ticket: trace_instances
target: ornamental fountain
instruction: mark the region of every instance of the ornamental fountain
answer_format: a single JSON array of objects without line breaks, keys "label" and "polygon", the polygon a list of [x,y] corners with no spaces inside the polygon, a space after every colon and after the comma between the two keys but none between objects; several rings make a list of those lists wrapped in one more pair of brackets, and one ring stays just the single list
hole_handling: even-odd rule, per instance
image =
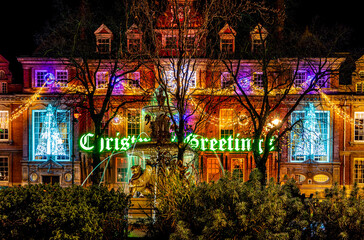
[{"label": "ornamental fountain", "polygon": [[[178,148],[176,143],[171,140],[171,123],[169,110],[173,115],[178,112],[174,107],[165,105],[166,98],[163,93],[162,89],[158,88],[156,92],[156,99],[151,101],[151,104],[143,107],[142,111],[145,116],[146,127],[149,125],[150,131],[150,141],[136,141],[135,145],[126,151],[128,156],[135,156],[141,158],[145,162],[146,166],[144,172],[140,174],[140,169],[136,169],[138,166],[132,166],[133,175],[129,183],[130,194],[134,196],[137,189],[141,190],[141,194],[146,193],[153,193],[157,190],[150,188],[155,187],[156,177],[158,174],[158,170],[167,168],[173,164],[173,161],[177,159]],[[192,159],[194,155],[192,149],[188,148],[185,152],[185,156]],[[145,187],[147,185],[150,187]]]}]

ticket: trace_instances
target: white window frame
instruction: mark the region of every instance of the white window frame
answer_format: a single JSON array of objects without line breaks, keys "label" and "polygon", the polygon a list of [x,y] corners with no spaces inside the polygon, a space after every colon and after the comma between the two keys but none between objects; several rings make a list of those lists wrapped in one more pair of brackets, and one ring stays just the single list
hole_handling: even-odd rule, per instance
[{"label": "white window frame", "polygon": [[[46,81],[45,82],[44,76],[49,72],[46,70],[35,70],[34,75],[34,85],[32,86],[37,87],[42,87]],[[41,72],[43,76],[43,79],[39,79],[40,76],[39,75]],[[42,82],[40,85],[39,81],[43,81]]]},{"label": "white window frame", "polygon": [[[240,169],[242,172],[242,176],[243,174],[242,179],[240,175],[239,178],[239,179],[244,180],[245,174],[245,167],[246,159],[244,158],[231,158],[231,175],[234,176],[235,176],[234,173],[234,169]],[[237,161],[241,161],[241,167],[239,168],[235,168],[234,166],[234,162]]]},{"label": "white window frame", "polygon": [[[220,109],[219,116],[219,132],[220,138],[226,137],[232,135],[233,137],[234,133],[234,109],[230,109],[223,108],[225,109]],[[226,135],[226,133],[222,134],[222,131],[232,131],[232,134],[230,134]],[[224,111],[229,112],[230,112],[231,115],[229,115],[223,114]],[[231,126],[231,128],[226,128],[226,126]],[[230,120],[232,122],[227,122]],[[224,117],[227,116],[229,117]],[[227,136],[222,136],[225,135]]]},{"label": "white window frame", "polygon": [[[364,112],[354,112],[354,141],[357,142],[363,142],[364,144]],[[356,129],[357,125],[358,125],[358,132]],[[357,123],[357,119],[359,123],[357,124]],[[361,122],[361,123],[359,122],[360,120]],[[361,131],[360,129],[361,127]]]},{"label": "white window frame", "polygon": [[[364,183],[364,158],[354,158],[353,165],[353,178],[354,182],[356,182],[361,185],[363,185]],[[359,164],[360,163],[362,164]]]},{"label": "white window frame", "polygon": [[[128,160],[127,158],[117,157],[116,160],[117,164],[116,171],[116,183],[128,183],[129,179],[128,178]],[[124,171],[125,176],[124,180],[127,180],[125,181],[120,181],[124,178],[119,178],[119,174],[123,173],[123,168],[125,172]],[[119,169],[121,170],[120,173],[119,173]]]},{"label": "white window frame", "polygon": [[[55,79],[56,77],[56,83],[62,87],[66,87],[68,83],[68,70],[56,70],[56,74]],[[62,77],[65,76],[65,78]]]},{"label": "white window frame", "polygon": [[98,73],[97,71],[95,78],[96,76],[96,82],[95,80],[96,86],[96,88],[99,89],[106,89],[108,85],[109,79],[109,73],[106,71],[99,71]]},{"label": "white window frame", "polygon": [[[320,163],[325,163],[330,162],[330,151],[331,147],[330,142],[330,135],[331,137],[330,130],[331,132],[330,123],[330,111],[324,111],[318,110],[320,111],[315,111],[315,115],[317,113],[327,113],[327,120],[326,118],[327,124],[327,135],[326,142],[327,140],[326,151],[326,159],[327,160],[323,161],[312,159]],[[292,145],[294,131],[292,128],[290,139],[290,143],[291,145],[289,149],[290,153],[290,162],[303,162],[307,160],[305,156],[298,157],[294,158],[293,156],[293,152]],[[305,111],[294,111],[292,114],[305,113]],[[291,114],[291,119],[292,119],[292,115]]]},{"label": "white window frame", "polygon": [[[7,129],[7,133],[4,133],[0,132],[0,137],[1,135],[0,142],[5,142],[9,141],[10,137],[10,132],[9,115],[9,111],[5,110],[0,110],[0,129]],[[3,121],[3,118],[5,118],[5,121]],[[7,138],[4,137],[7,136]]]},{"label": "white window frame", "polygon": [[[97,38],[97,52],[101,54],[106,54],[111,52],[111,38],[109,37],[101,37]],[[101,48],[100,45],[103,45]]]},{"label": "white window frame", "polygon": [[[0,178],[0,182],[9,182],[9,179],[10,175],[9,177],[10,172],[9,165],[9,156],[0,156]],[[3,178],[3,174],[4,174],[6,178],[4,181]],[[3,162],[1,160],[5,160],[4,163],[6,162],[6,166],[5,163],[3,166]]]},{"label": "white window frame", "polygon": [[362,82],[357,82],[356,85],[356,93],[364,93],[364,81],[360,81]]},{"label": "white window frame", "polygon": [[[182,83],[185,83],[185,81],[188,81],[188,87],[189,89],[193,89],[196,88],[197,84],[196,71],[192,71],[188,70],[187,74],[183,73],[181,73],[182,75],[180,79],[182,79]],[[167,90],[174,92],[176,87],[176,82],[174,70],[168,70],[170,71],[165,71],[165,78],[166,84],[169,89]],[[185,76],[186,75],[188,76]]]},{"label": "white window frame", "polygon": [[130,73],[128,75],[128,86],[131,88],[139,88],[140,86],[140,72],[138,71]]},{"label": "white window frame", "polygon": [[[141,132],[141,126],[142,114],[140,110],[141,109],[130,109],[125,113],[127,114],[126,119],[126,132],[127,136],[133,136],[137,137]],[[129,123],[129,114],[133,114],[135,117],[138,113],[139,115],[139,122],[135,123]],[[139,125],[139,128],[136,127],[136,125]],[[136,132],[139,131],[139,132],[137,135]],[[129,134],[129,130],[131,131]],[[135,134],[133,133],[134,131],[135,133]]]},{"label": "white window frame", "polygon": [[[261,72],[254,72],[253,75],[253,85],[256,86],[254,87],[258,89],[262,89],[264,88],[263,73]],[[257,82],[258,77],[259,77],[259,81]],[[260,84],[257,84],[258,83]]]},{"label": "white window frame", "polygon": [[[71,124],[70,112],[69,110],[57,109],[57,113],[60,112],[64,112],[68,113],[68,119],[67,124],[68,146],[67,152],[68,152],[67,156],[62,158],[56,157],[55,161],[69,161],[71,160],[72,150],[72,139]],[[36,151],[35,140],[35,134],[36,128],[35,130],[36,125],[34,121],[35,121],[35,113],[37,112],[42,113],[40,112],[45,112],[48,110],[44,109],[34,109],[32,110],[31,127],[31,141],[32,145],[31,150],[32,154],[31,159],[33,161],[46,161],[46,159],[36,159],[35,156]],[[41,133],[41,129],[40,127],[38,134],[40,135]]]},{"label": "white window frame", "polygon": [[221,75],[221,88],[223,89],[228,88],[234,84],[234,79],[231,73],[229,72],[223,72]]},{"label": "white window frame", "polygon": [[[306,84],[307,78],[308,80],[308,75],[307,71],[299,70],[295,72],[294,77],[295,75],[294,82],[294,86],[297,87],[302,87],[305,82]],[[303,79],[302,77],[303,74]]]}]

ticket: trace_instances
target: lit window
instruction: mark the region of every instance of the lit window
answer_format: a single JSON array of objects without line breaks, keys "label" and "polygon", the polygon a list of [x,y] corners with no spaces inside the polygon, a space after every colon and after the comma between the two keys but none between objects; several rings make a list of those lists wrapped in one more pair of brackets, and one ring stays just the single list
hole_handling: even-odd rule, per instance
[{"label": "lit window", "polygon": [[0,182],[3,181],[9,181],[9,168],[8,157],[0,156]]},{"label": "lit window", "polygon": [[227,24],[225,24],[225,26],[219,31],[220,41],[220,50],[222,53],[223,54],[230,55],[234,53],[235,49],[235,40],[236,32],[232,27]]},{"label": "lit window", "polygon": [[360,183],[364,183],[364,158],[358,158],[354,159],[354,182]]},{"label": "lit window", "polygon": [[138,136],[140,133],[140,112],[136,110],[129,110],[127,114],[127,135],[130,136]]},{"label": "lit window", "polygon": [[32,154],[33,160],[46,160],[52,156],[56,160],[70,160],[70,145],[71,141],[70,130],[70,112],[67,110],[60,110],[50,105],[46,109],[42,110],[32,110]]},{"label": "lit window", "polygon": [[42,87],[46,81],[45,78],[45,77],[47,73],[47,71],[45,70],[36,70],[35,73],[35,83],[34,87]]},{"label": "lit window", "polygon": [[9,138],[9,112],[7,111],[0,111],[0,141],[8,140]]},{"label": "lit window", "polygon": [[234,39],[221,39],[221,51],[229,55],[233,53],[234,51]]},{"label": "lit window", "polygon": [[5,71],[1,70],[0,71],[0,80],[2,80],[6,78]]},{"label": "lit window", "polygon": [[128,48],[129,52],[134,53],[139,52],[141,49],[141,39],[128,39]]},{"label": "lit window", "polygon": [[8,92],[8,84],[5,82],[1,82],[0,91],[0,93],[4,94]]},{"label": "lit window", "polygon": [[208,158],[207,161],[207,181],[215,181],[219,179],[220,177],[220,168],[219,159],[215,158]]},{"label": "lit window", "polygon": [[354,140],[357,141],[364,141],[364,112],[355,112],[355,119],[354,136]]},{"label": "lit window", "polygon": [[364,71],[360,71],[359,74],[360,79],[364,79]]},{"label": "lit window", "polygon": [[111,50],[111,39],[109,38],[99,38],[101,39],[97,39],[97,52],[102,53],[100,54],[105,54],[110,52]]},{"label": "lit window", "polygon": [[116,158],[117,164],[117,182],[125,182],[127,183],[129,181],[128,176],[128,166],[127,159],[123,158]]},{"label": "lit window", "polygon": [[328,85],[329,80],[328,76],[322,76],[317,80],[317,84],[316,85],[321,88],[327,88],[329,84]]},{"label": "lit window", "polygon": [[[180,75],[179,79],[181,87],[188,86],[186,85],[187,83],[189,88],[195,88],[196,86],[196,72],[183,69],[183,70],[180,71]],[[170,91],[174,92],[176,88],[177,84],[176,83],[176,74],[173,72],[175,71],[166,71],[165,74],[165,78],[166,84],[168,87]]]},{"label": "lit window", "polygon": [[224,72],[223,74],[222,72],[221,79],[221,87],[222,89],[230,87],[234,83],[234,79],[230,72]]},{"label": "lit window", "polygon": [[227,138],[234,135],[234,132],[233,127],[235,122],[234,115],[234,110],[232,109],[220,109],[220,137],[223,138]]},{"label": "lit window", "polygon": [[176,49],[177,47],[177,37],[166,37],[166,41],[165,48],[168,49]]},{"label": "lit window", "polygon": [[295,74],[294,83],[295,87],[302,87],[303,84],[306,83],[307,77],[307,72],[305,71],[297,71]]},{"label": "lit window", "polygon": [[96,88],[107,88],[107,87],[109,76],[108,72],[97,72],[96,75]]},{"label": "lit window", "polygon": [[56,83],[61,86],[66,86],[68,82],[68,71],[66,70],[56,70]]},{"label": "lit window", "polygon": [[364,93],[364,82],[358,82],[356,85],[356,92],[359,93]]},{"label": "lit window", "polygon": [[256,51],[261,50],[263,46],[263,41],[260,39],[254,39],[252,40],[253,50]]},{"label": "lit window", "polygon": [[296,124],[291,132],[291,161],[305,161],[310,159],[315,161],[322,162],[329,162],[329,115],[329,111],[316,111],[312,103],[304,111],[297,111],[293,112],[291,116],[291,120],[292,124]]},{"label": "lit window", "polygon": [[255,52],[262,50],[263,50],[265,40],[266,40],[268,33],[264,27],[260,24],[259,24],[250,32],[251,40],[251,45],[252,49],[251,50]]},{"label": "lit window", "polygon": [[243,179],[244,173],[244,159],[242,158],[234,158],[232,159],[231,160],[231,172],[232,176],[239,179]]},{"label": "lit window", "polygon": [[128,83],[129,87],[136,88],[140,87],[140,72],[134,72],[129,74],[128,75]]},{"label": "lit window", "polygon": [[256,88],[262,88],[264,87],[263,74],[261,73],[254,73],[253,76],[253,82]]},{"label": "lit window", "polygon": [[195,38],[191,36],[187,36],[189,37],[186,37],[185,49],[188,50],[193,50],[195,47],[196,49],[195,44]]}]

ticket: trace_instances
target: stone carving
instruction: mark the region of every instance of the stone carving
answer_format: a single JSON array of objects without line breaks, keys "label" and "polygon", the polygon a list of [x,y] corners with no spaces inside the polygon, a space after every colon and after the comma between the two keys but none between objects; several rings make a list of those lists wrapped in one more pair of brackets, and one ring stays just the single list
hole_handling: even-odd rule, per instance
[{"label": "stone carving", "polygon": [[151,165],[147,165],[145,171],[142,170],[140,165],[136,165],[132,167],[131,168],[132,174],[133,174],[131,179],[129,182],[130,196],[133,197],[136,193],[137,192],[141,193],[143,196],[148,195],[153,193],[153,188],[154,184],[153,177],[153,168]]}]

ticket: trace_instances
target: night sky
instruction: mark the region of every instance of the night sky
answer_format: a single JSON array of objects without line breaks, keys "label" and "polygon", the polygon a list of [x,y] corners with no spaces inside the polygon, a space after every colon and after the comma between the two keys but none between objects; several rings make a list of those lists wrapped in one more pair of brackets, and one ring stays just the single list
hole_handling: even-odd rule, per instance
[{"label": "night sky", "polygon": [[[43,30],[47,25],[53,14],[57,14],[57,10],[53,6],[53,0],[37,0],[33,1],[25,0],[2,0],[0,6],[0,54],[10,61],[10,67],[16,82],[21,81],[21,71],[20,64],[17,62],[16,57],[23,56],[30,56],[36,47],[34,34],[43,32]],[[358,1],[350,0],[343,1],[313,0],[293,0],[294,21],[303,26],[312,24],[313,18],[324,24],[329,25],[342,24],[352,30],[349,41],[352,48],[360,48],[364,49],[364,42],[362,38],[364,34],[360,33],[364,30],[364,24],[360,17],[362,13],[362,8],[358,5]]]}]

